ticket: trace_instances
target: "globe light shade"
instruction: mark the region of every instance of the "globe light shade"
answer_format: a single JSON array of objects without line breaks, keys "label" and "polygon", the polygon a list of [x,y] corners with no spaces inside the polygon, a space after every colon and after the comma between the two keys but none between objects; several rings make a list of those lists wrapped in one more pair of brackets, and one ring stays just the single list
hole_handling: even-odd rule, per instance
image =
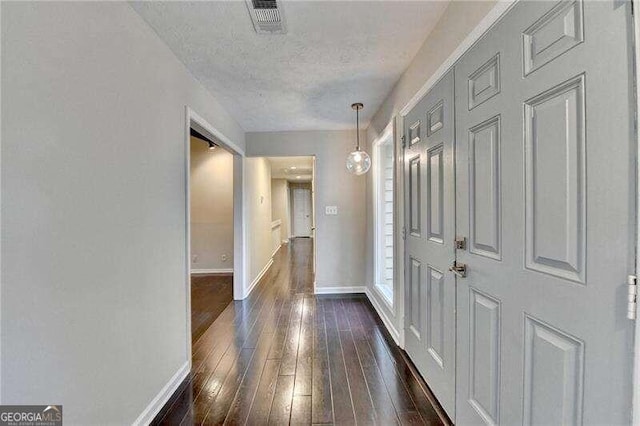
[{"label": "globe light shade", "polygon": [[347,158],[346,164],[347,170],[351,173],[355,175],[362,175],[368,172],[370,168],[371,164],[371,160],[369,156],[366,152],[359,150],[351,152]]}]

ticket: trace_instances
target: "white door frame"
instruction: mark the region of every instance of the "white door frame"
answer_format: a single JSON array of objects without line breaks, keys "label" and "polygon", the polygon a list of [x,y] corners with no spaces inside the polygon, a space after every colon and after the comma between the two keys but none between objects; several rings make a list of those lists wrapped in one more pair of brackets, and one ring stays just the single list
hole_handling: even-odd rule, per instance
[{"label": "white door frame", "polygon": [[[404,259],[404,242],[402,238],[403,214],[403,183],[401,175],[403,171],[402,157],[403,153],[401,141],[402,135],[401,129],[396,126],[396,119],[394,115],[380,135],[375,138],[371,144],[372,164],[372,187],[373,215],[372,213],[374,231],[373,238],[374,247],[372,296],[378,298],[372,302],[378,311],[393,338],[400,347],[404,349],[404,329],[402,325],[396,328],[393,324],[402,320],[404,304],[404,265],[400,259]],[[379,146],[391,138],[393,150],[393,197],[394,202],[393,221],[393,278],[393,303],[391,304],[381,292],[376,283],[380,275],[379,254],[379,233],[378,226],[379,214],[378,210],[379,198],[379,191],[377,175],[379,173],[377,160]],[[393,320],[388,317],[388,312],[393,316]]]},{"label": "white door frame", "polygon": [[[290,193],[291,201],[290,206],[291,210],[290,215],[292,219],[291,225],[292,231],[292,237],[313,237],[313,231],[315,216],[313,209],[314,209],[313,202],[313,184],[311,181],[311,186],[309,189],[296,186],[290,188]],[[309,199],[310,213],[311,215],[309,223],[309,235],[300,235],[299,233],[298,226],[295,226],[297,214],[295,199],[294,195],[296,191],[309,191]],[[291,182],[297,185],[298,184],[303,184],[308,182]]]},{"label": "white door frame", "polygon": [[244,205],[245,184],[244,173],[244,164],[245,152],[237,145],[188,106],[185,106],[185,128],[184,138],[185,160],[185,230],[186,234],[185,243],[185,275],[187,331],[186,340],[189,368],[191,369],[192,350],[191,333],[191,239],[190,212],[190,166],[191,162],[190,147],[191,142],[190,129],[194,128],[204,136],[216,141],[226,150],[233,154],[233,198],[234,264],[233,297],[237,300],[244,298],[244,289],[248,287],[247,278],[248,278],[246,261],[247,257],[246,221]]},{"label": "white door frame", "polygon": [[[499,0],[492,9],[479,23],[413,96],[399,111],[397,126],[401,136],[403,131],[405,117],[409,112],[439,80],[462,56],[468,50],[515,4],[521,0]],[[636,319],[634,349],[633,382],[633,402],[632,425],[640,426],[640,326]],[[635,94],[636,120],[639,120],[640,106],[640,12],[640,0],[631,0],[633,7],[636,12],[633,16],[633,25],[635,68]],[[637,126],[635,135],[637,144],[636,157],[636,209],[640,208],[640,151],[640,133]],[[636,273],[640,270],[640,214],[636,211]],[[399,217],[399,229],[405,226],[404,217]],[[404,318],[399,325],[401,335],[404,335]],[[404,276],[400,284],[404,287]],[[399,201],[404,203],[404,197]],[[401,258],[404,262],[404,252]]]},{"label": "white door frame", "polygon": [[[635,12],[633,16],[634,55],[635,59],[635,87],[636,91],[635,95],[636,137],[636,235],[636,257],[635,270],[636,276],[640,270],[640,222],[638,210],[640,206],[640,174],[638,161],[640,161],[640,133],[638,130],[638,115],[640,111],[640,17],[638,12],[640,7],[640,0],[632,0],[632,5]],[[633,411],[632,424],[636,426],[640,426],[640,326],[636,318],[634,353],[633,378]],[[637,309],[636,317],[640,313]]]}]

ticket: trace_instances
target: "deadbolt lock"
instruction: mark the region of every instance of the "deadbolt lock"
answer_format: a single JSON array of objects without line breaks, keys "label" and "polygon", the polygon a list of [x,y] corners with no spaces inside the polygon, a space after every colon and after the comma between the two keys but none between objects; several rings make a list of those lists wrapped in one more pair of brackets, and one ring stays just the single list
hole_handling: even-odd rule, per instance
[{"label": "deadbolt lock", "polygon": [[456,237],[454,241],[455,245],[455,249],[460,250],[465,250],[466,248],[466,237]]},{"label": "deadbolt lock", "polygon": [[448,270],[452,272],[461,278],[465,278],[467,274],[467,268],[466,264],[460,263],[454,261],[452,265]]}]

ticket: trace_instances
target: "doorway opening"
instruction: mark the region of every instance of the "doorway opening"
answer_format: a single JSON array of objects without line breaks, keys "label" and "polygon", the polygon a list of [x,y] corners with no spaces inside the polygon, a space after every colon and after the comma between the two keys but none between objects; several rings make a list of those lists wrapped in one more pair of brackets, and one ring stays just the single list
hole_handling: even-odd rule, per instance
[{"label": "doorway opening", "polygon": [[234,162],[233,155],[212,138],[204,135],[192,127],[190,133],[190,189],[190,251],[191,339],[194,344],[233,299],[234,228],[233,201],[233,170]]},{"label": "doorway opening", "polygon": [[271,168],[272,237],[274,253],[280,248],[281,244],[288,244],[298,239],[310,239],[313,246],[313,271],[315,272],[315,189],[314,179],[315,157],[309,156],[296,156],[294,157],[268,157]]}]

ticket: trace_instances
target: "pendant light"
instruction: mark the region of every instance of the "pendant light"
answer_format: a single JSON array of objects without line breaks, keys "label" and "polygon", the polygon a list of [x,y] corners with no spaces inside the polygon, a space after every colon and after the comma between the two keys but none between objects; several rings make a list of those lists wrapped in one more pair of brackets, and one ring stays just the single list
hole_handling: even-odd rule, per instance
[{"label": "pendant light", "polygon": [[357,129],[356,138],[357,142],[355,151],[351,152],[347,158],[346,165],[348,171],[355,175],[361,175],[367,173],[371,165],[371,160],[368,154],[360,149],[359,134],[359,111],[364,108],[362,103],[355,103],[350,106],[356,111],[356,119]]}]

